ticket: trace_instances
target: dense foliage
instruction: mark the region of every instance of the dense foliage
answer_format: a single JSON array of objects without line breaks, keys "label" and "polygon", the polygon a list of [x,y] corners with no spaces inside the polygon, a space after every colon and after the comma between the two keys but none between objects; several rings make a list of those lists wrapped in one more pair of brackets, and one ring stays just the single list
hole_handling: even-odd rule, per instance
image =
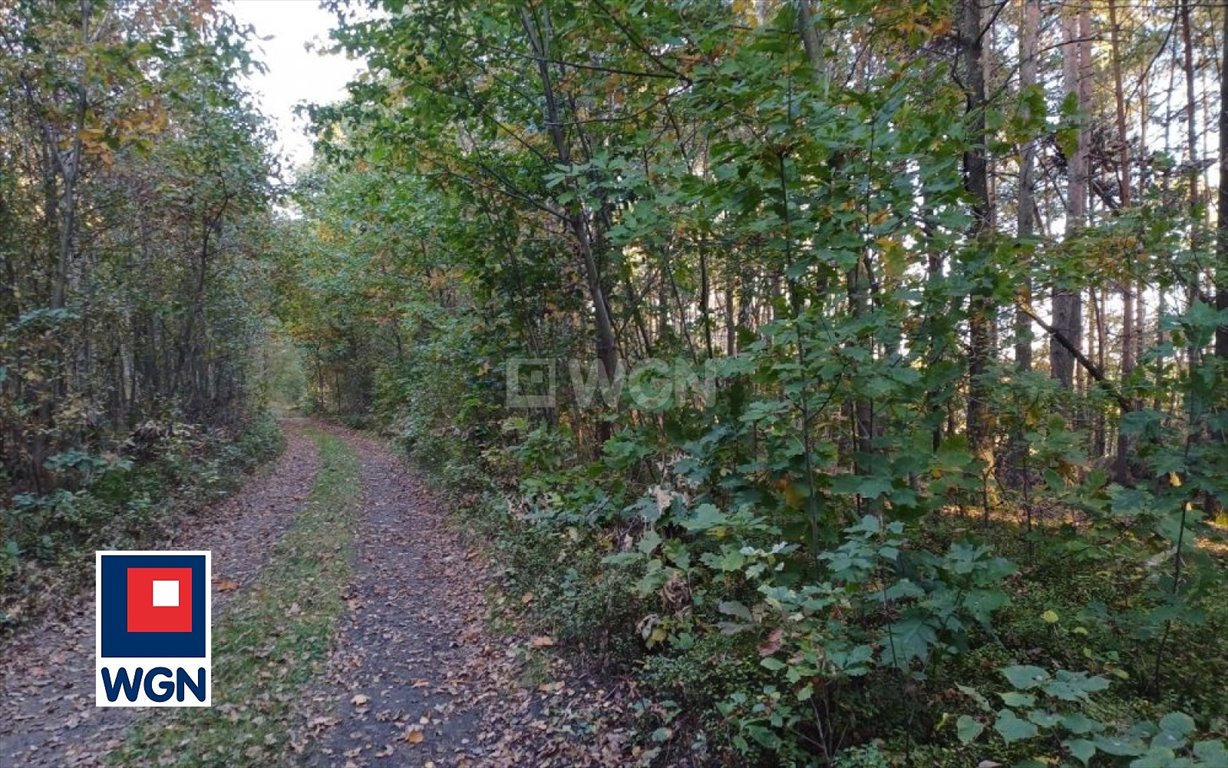
[{"label": "dense foliage", "polygon": [[333,1],[336,46],[368,64],[342,104],[310,107],[319,156],[296,186],[289,216],[273,217],[267,125],[241,86],[252,32],[205,0],[0,0],[0,626],[15,622],[53,569],[89,548],[142,540],[165,523],[176,493],[207,501],[278,444],[273,422],[254,418],[269,387],[297,396],[313,411],[385,430],[457,486],[526,619],[609,674],[636,678],[640,762],[659,765],[1228,766],[1228,585],[1224,584],[1228,485],[1228,219],[1228,113],[1223,111],[1228,13],[1212,4],[953,0],[894,3],[801,0]]},{"label": "dense foliage", "polygon": [[1214,520],[1228,494],[1224,434],[1228,229],[1214,230],[1207,148],[1216,137],[1224,11],[1206,5],[1006,3],[735,2],[381,2],[366,10],[336,2],[338,45],[368,62],[347,103],[313,109],[321,157],[297,193],[303,219],[286,226],[275,310],[304,351],[312,407],[389,430],[469,491],[505,565],[508,588],[554,636],[644,683],[644,755],[663,764],[937,764],[1223,765],[1226,728],[1223,533]]},{"label": "dense foliage", "polygon": [[[264,145],[269,131],[239,81],[253,65],[246,46],[250,32],[207,2],[13,0],[0,3],[0,548],[0,591],[6,599],[0,625],[18,618],[13,600],[44,588],[32,572],[76,551],[146,539],[169,507],[166,496],[176,490],[206,504],[245,459],[235,454],[235,438],[247,428],[259,396],[252,351],[265,337],[260,257],[268,241],[271,165]],[[250,429],[247,456],[267,455],[276,442],[275,424],[261,422]]]}]

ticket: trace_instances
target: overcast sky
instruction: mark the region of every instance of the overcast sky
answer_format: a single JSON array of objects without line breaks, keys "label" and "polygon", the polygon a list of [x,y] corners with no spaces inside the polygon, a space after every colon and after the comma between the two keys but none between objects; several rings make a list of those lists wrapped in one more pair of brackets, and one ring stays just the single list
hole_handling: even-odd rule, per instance
[{"label": "overcast sky", "polygon": [[[260,36],[273,39],[258,42],[257,56],[268,66],[268,72],[251,78],[251,89],[260,101],[263,111],[274,120],[281,152],[296,166],[311,158],[311,144],[304,132],[304,122],[293,115],[293,107],[300,102],[325,103],[341,99],[345,93],[345,85],[359,71],[360,63],[348,60],[342,55],[322,55],[318,49],[326,46],[333,17],[319,6],[317,0],[229,0],[226,6],[240,21],[252,24]],[[316,50],[308,51],[307,47],[314,42]]]}]

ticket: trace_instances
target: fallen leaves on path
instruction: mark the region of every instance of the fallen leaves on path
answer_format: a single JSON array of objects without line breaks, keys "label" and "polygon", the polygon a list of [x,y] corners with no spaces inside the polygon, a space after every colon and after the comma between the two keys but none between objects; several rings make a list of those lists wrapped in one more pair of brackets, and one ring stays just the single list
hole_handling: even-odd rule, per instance
[{"label": "fallen leaves on path", "polygon": [[[0,670],[0,765],[62,767],[103,765],[106,755],[120,745],[126,728],[143,710],[94,707],[94,594],[92,589],[78,596],[67,610],[6,640]],[[214,622],[236,593],[259,571],[276,541],[293,521],[319,466],[315,442],[302,434],[301,424],[291,422],[286,424],[286,447],[281,457],[246,483],[241,490],[216,507],[187,518],[170,539],[149,543],[149,549],[207,549],[213,551],[213,569],[226,577],[215,581]],[[94,569],[93,556],[89,553],[75,567]]]},{"label": "fallen leaves on path", "polygon": [[[547,634],[514,637],[497,636],[486,626],[490,609],[486,595],[498,588],[498,576],[448,522],[447,507],[432,494],[429,484],[374,439],[337,427],[333,432],[350,440],[362,462],[366,521],[356,538],[355,581],[342,587],[344,596],[356,602],[342,619],[331,663],[317,690],[304,704],[303,723],[317,723],[323,714],[339,721],[326,729],[302,727],[292,735],[307,765],[355,764],[359,768],[381,764],[426,766],[567,768],[651,765],[658,752],[636,744],[632,703],[640,699],[630,683],[609,684],[582,673],[556,651],[557,639]],[[533,602],[532,592],[515,598],[521,605]]]}]

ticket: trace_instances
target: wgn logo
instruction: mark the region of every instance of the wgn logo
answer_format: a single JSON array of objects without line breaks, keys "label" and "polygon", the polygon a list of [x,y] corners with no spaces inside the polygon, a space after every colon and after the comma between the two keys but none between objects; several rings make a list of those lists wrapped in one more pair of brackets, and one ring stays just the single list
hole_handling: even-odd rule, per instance
[{"label": "wgn logo", "polygon": [[163,706],[178,707],[211,705],[210,552],[161,552],[115,551],[96,553],[96,697],[97,706]]}]

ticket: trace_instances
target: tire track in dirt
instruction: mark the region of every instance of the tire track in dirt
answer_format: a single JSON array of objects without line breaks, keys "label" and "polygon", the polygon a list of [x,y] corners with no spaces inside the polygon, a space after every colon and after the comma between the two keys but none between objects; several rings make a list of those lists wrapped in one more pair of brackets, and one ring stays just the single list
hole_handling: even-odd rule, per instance
[{"label": "tire track in dirt", "polygon": [[454,673],[463,668],[471,650],[457,640],[467,627],[465,612],[479,596],[469,592],[474,580],[458,583],[452,566],[464,564],[466,554],[444,526],[446,514],[434,505],[429,489],[377,440],[349,430],[329,429],[352,445],[361,462],[363,516],[355,533],[354,574],[344,594],[347,608],[338,628],[328,674],[312,688],[306,708],[307,727],[292,739],[304,765],[364,766],[379,758],[390,758],[389,765],[451,764],[464,761],[471,747],[476,747],[476,713],[459,704],[463,694]]},{"label": "tire track in dirt", "polygon": [[[124,730],[142,710],[94,707],[95,646],[93,593],[91,589],[60,615],[50,617],[5,641],[0,668],[0,765],[65,767],[98,765],[120,741]],[[149,549],[212,549],[214,623],[235,594],[257,574],[275,543],[292,522],[309,492],[320,464],[316,442],[303,433],[305,420],[289,420],[282,422],[287,444],[280,458],[214,509],[188,518],[168,540],[149,543]],[[79,567],[94,570],[93,555],[82,558]]]},{"label": "tire track in dirt", "polygon": [[[628,691],[622,685],[611,688],[579,671],[562,656],[549,653],[550,637],[497,636],[488,626],[488,594],[497,592],[498,576],[476,548],[449,521],[449,510],[425,479],[374,437],[338,427],[323,427],[348,441],[360,458],[363,515],[355,532],[354,577],[344,593],[347,607],[337,629],[327,674],[304,691],[300,724],[290,735],[290,764],[350,768],[417,766],[424,768],[495,766],[558,767],[647,765],[652,756],[632,745],[627,716]],[[531,657],[534,668],[532,675],[525,670]]]}]

